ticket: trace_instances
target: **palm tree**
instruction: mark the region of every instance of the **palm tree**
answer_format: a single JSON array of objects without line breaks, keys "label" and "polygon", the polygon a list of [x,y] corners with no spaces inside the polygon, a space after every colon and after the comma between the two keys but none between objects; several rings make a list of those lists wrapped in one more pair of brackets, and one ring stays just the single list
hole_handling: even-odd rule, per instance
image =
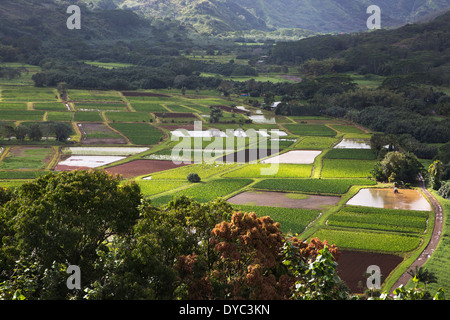
[{"label": "palm tree", "polygon": [[423,267],[421,267],[415,266],[415,270],[409,270],[408,273],[410,275],[414,278],[415,277],[417,277],[418,281],[424,283],[425,287],[425,291],[426,289],[426,285],[430,283],[435,283],[437,282],[437,278],[434,273],[429,271]]}]

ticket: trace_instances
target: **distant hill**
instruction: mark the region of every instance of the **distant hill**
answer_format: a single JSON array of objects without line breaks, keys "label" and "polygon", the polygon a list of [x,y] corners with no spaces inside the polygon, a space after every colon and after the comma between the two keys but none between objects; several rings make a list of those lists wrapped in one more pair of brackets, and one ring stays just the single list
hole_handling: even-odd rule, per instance
[{"label": "distant hill", "polygon": [[166,17],[175,19],[191,25],[199,32],[216,34],[231,31],[249,30],[253,29],[260,30],[287,28],[299,28],[322,33],[337,32],[352,32],[366,30],[366,21],[369,16],[366,12],[367,7],[371,5],[378,5],[382,12],[382,27],[397,27],[417,20],[428,15],[441,11],[450,6],[450,0],[342,0],[338,1],[334,0],[164,0],[79,0],[92,8],[107,9],[121,8],[128,9],[148,17]]}]

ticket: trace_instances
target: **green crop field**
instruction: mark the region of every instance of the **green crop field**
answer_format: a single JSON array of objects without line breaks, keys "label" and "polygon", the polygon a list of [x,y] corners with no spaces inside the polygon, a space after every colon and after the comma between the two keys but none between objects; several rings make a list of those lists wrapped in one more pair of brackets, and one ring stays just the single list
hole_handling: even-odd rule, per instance
[{"label": "green crop field", "polygon": [[149,113],[158,112],[169,112],[169,110],[163,106],[164,105],[154,103],[138,102],[132,102],[131,104],[132,108],[138,112],[151,112]]},{"label": "green crop field", "polygon": [[66,106],[62,103],[34,103],[32,107],[36,110],[55,111],[66,111],[68,110]]},{"label": "green crop field", "polygon": [[327,222],[329,226],[354,228],[361,229],[367,229],[402,232],[409,233],[424,233],[427,227],[427,221],[429,217],[429,212],[423,211],[414,211],[394,209],[384,209],[367,207],[353,206],[346,206],[338,212],[331,215]]},{"label": "green crop field", "polygon": [[322,228],[313,234],[312,237],[316,237],[323,241],[325,239],[330,243],[336,244],[339,248],[344,249],[369,250],[372,251],[395,252],[408,252],[414,250],[420,245],[422,238],[417,236],[397,233],[379,232],[360,231],[326,228]]},{"label": "green crop field", "polygon": [[69,122],[73,120],[74,116],[74,112],[48,112],[47,116],[47,120],[50,121],[65,121]]},{"label": "green crop field", "polygon": [[375,185],[375,181],[364,179],[266,179],[255,183],[252,187],[256,189],[279,191],[293,191],[309,193],[326,194],[343,194],[347,192],[352,185]]},{"label": "green crop field", "polygon": [[245,212],[255,212],[260,217],[265,216],[269,216],[276,222],[280,223],[280,229],[285,233],[302,233],[312,221],[314,221],[319,215],[319,211],[315,210],[299,209],[292,208],[270,207],[261,206],[241,205],[233,205],[233,208]]},{"label": "green crop field", "polygon": [[353,178],[366,177],[371,176],[371,172],[376,164],[376,160],[364,160],[342,159],[323,159],[323,167],[321,173],[321,178],[333,178],[337,177],[348,178]]},{"label": "green crop field", "polygon": [[336,132],[332,129],[324,125],[318,124],[286,124],[285,126],[288,131],[295,135],[306,136],[327,136],[332,137],[336,136]]},{"label": "green crop field", "polygon": [[142,194],[146,197],[169,191],[183,186],[189,183],[186,181],[165,181],[161,180],[157,181],[151,180],[140,180],[136,182],[139,184]]},{"label": "green crop field", "polygon": [[43,148],[23,147],[25,148],[17,147],[12,147],[0,163],[0,170],[36,170],[45,169],[48,161],[52,158],[55,151],[51,148]]},{"label": "green crop field", "polygon": [[253,178],[264,178],[268,177],[281,178],[306,178],[311,176],[312,169],[312,165],[304,164],[280,164],[276,165],[266,164],[261,164],[253,164],[243,165],[239,168],[223,175],[225,177]]},{"label": "green crop field", "polygon": [[99,112],[81,111],[77,111],[74,115],[74,121],[77,122],[100,122],[103,120],[102,119]]},{"label": "green crop field", "polygon": [[365,160],[374,160],[377,158],[376,157],[373,151],[369,149],[331,149],[324,155],[324,159],[342,159]]},{"label": "green crop field", "polygon": [[117,103],[80,103],[76,102],[75,105],[76,110],[81,111],[124,111],[126,110],[126,106],[125,104]]},{"label": "green crop field", "polygon": [[206,202],[211,201],[219,197],[223,197],[231,193],[240,189],[253,182],[253,180],[249,179],[218,179],[206,183],[202,182],[194,184],[191,187],[175,193],[173,194],[163,196],[152,199],[153,205],[158,205],[165,204],[173,199],[174,196],[183,195],[189,196],[200,202]]},{"label": "green crop field", "polygon": [[25,103],[0,103],[0,110],[26,110],[27,108],[27,104]]},{"label": "green crop field", "polygon": [[24,121],[33,120],[42,120],[45,112],[43,111],[34,111],[26,110],[28,111],[12,110],[0,110],[0,119],[3,120],[20,120]]},{"label": "green crop field", "polygon": [[144,123],[111,123],[110,126],[117,130],[126,136],[133,144],[140,145],[152,145],[156,144],[161,141],[163,137],[163,133],[158,129],[148,124]]},{"label": "green crop field", "polygon": [[321,150],[330,148],[339,141],[338,139],[330,137],[304,137],[299,142],[295,144],[294,148],[300,150]]},{"label": "green crop field", "polygon": [[152,180],[185,180],[188,174],[193,173],[197,173],[200,177],[202,179],[210,178],[212,176],[234,168],[238,165],[236,164],[209,164],[204,163],[200,164],[194,164],[173,169],[167,170],[163,172],[157,173],[152,175]]},{"label": "green crop field", "polygon": [[149,113],[141,112],[106,112],[106,116],[110,122],[149,122],[152,117]]}]

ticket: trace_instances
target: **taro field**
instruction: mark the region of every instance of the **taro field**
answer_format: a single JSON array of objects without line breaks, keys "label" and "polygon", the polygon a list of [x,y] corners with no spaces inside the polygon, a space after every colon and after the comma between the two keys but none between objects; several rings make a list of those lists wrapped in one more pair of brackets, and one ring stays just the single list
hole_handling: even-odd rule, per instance
[{"label": "taro field", "polygon": [[[106,170],[122,177],[124,184],[132,180],[140,185],[142,194],[155,206],[163,206],[176,197],[184,194],[200,202],[206,202],[221,198],[229,202],[235,210],[252,211],[261,216],[269,216],[280,225],[282,232],[294,234],[305,240],[315,237],[337,245],[340,249],[354,253],[394,255],[402,260],[398,270],[404,270],[429,239],[432,225],[433,212],[371,207],[374,199],[368,199],[365,206],[351,206],[346,204],[361,188],[386,187],[391,189],[393,185],[377,185],[370,173],[377,161],[371,149],[353,144],[348,147],[336,147],[343,142],[356,139],[368,145],[372,132],[342,120],[320,117],[301,117],[275,116],[273,112],[259,109],[248,104],[246,99],[236,94],[226,99],[214,91],[187,92],[183,95],[180,90],[114,91],[98,91],[69,88],[65,101],[55,88],[35,88],[25,79],[20,84],[0,85],[0,186],[14,187],[52,171],[73,170]],[[215,123],[210,123],[209,117],[212,106],[222,109],[222,114]],[[64,126],[69,138],[63,142],[57,139],[56,124]],[[194,172],[201,178],[201,182],[188,182],[187,175]],[[393,272],[386,275],[384,285],[400,274]],[[41,135],[34,139],[30,134],[38,126]],[[241,203],[232,203],[238,196]],[[178,153],[173,152],[176,147],[181,147]],[[256,140],[251,139],[251,134],[256,134]],[[202,131],[195,131],[200,124]],[[277,136],[270,130],[278,130]]]}]

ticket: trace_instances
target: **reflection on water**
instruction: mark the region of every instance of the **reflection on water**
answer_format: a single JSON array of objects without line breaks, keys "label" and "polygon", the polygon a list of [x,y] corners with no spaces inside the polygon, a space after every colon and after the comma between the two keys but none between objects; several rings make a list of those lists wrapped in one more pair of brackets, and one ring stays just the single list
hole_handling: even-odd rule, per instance
[{"label": "reflection on water", "polygon": [[346,203],[349,205],[355,205],[372,207],[394,209],[414,210],[425,211],[432,211],[432,207],[421,193],[416,190],[409,190],[399,189],[399,193],[394,193],[394,190],[390,188],[384,189],[367,188],[361,190]]},{"label": "reflection on water", "polygon": [[250,118],[254,123],[267,124],[276,124],[276,119],[273,117],[267,117],[263,115],[251,115],[253,116],[249,116],[249,120]]},{"label": "reflection on water", "polygon": [[345,139],[343,139],[340,143],[335,146],[334,148],[339,149],[370,149],[370,145],[367,140],[346,139]]}]

